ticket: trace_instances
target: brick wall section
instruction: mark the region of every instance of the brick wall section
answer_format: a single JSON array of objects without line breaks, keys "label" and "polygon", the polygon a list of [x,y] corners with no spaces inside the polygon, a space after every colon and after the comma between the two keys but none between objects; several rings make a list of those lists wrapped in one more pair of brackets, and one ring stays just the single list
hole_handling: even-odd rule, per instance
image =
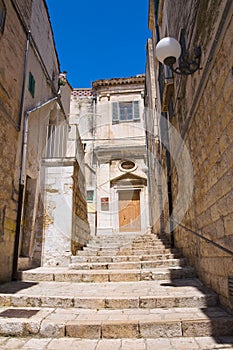
[{"label": "brick wall section", "polygon": [[[195,73],[192,77],[184,78],[175,77],[175,92],[176,110],[172,122],[181,133],[192,160],[194,175],[194,191],[189,208],[182,222],[183,225],[203,235],[216,243],[233,251],[233,190],[232,186],[233,170],[233,93],[232,56],[233,44],[232,40],[233,24],[233,18],[229,21],[228,27],[223,30],[224,35],[218,39],[220,45],[212,56],[212,61],[206,62],[217,33],[217,27],[221,28],[221,21],[223,17],[223,10],[228,1],[214,1],[210,0],[205,2],[199,1],[193,2],[188,20],[187,35],[192,46],[201,43],[203,52],[202,57],[203,70]],[[233,308],[233,303],[229,295],[228,286],[228,277],[233,275],[232,255],[225,252],[182,228],[178,227],[175,231],[175,244],[180,247],[189,260],[196,268],[199,277],[219,294],[221,302],[228,307]],[[185,22],[186,14],[180,8],[182,1],[166,2],[170,32],[178,33],[178,21],[174,13],[178,13],[181,23]],[[200,98],[196,103],[195,109],[191,109],[194,102],[194,97],[199,89],[204,88],[198,84],[207,70],[207,76],[204,89],[200,94]],[[178,181],[175,167],[173,163],[172,179],[174,200],[174,207],[177,191]],[[173,155],[177,145],[173,145]],[[192,181],[188,176],[184,181]],[[209,70],[209,64],[213,64]]]},{"label": "brick wall section", "polygon": [[73,187],[73,213],[72,242],[72,246],[71,250],[73,255],[76,255],[76,251],[81,248],[87,243],[90,238],[90,230],[88,222],[87,207],[86,197],[85,192],[85,178],[80,168],[79,164],[76,161],[74,164]]}]

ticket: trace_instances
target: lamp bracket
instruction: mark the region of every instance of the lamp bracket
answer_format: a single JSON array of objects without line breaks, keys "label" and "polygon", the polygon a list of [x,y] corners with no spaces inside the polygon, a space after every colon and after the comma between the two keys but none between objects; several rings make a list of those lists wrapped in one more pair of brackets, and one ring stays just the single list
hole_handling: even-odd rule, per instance
[{"label": "lamp bracket", "polygon": [[170,65],[171,70],[175,73],[177,74],[184,75],[188,75],[192,74],[196,71],[202,69],[200,68],[201,54],[201,47],[199,46],[195,48],[192,57],[189,56],[191,56],[187,51],[185,38],[184,29],[182,29],[181,32],[180,36],[181,54],[179,58],[179,63],[178,67],[174,68],[173,65]]}]

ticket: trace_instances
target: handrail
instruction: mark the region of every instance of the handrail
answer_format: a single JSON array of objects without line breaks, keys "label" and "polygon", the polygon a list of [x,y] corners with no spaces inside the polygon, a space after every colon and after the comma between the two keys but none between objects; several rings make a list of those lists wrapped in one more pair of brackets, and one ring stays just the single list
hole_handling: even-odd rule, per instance
[{"label": "handrail", "polygon": [[227,248],[226,248],[219,244],[206,237],[195,231],[190,228],[187,227],[177,222],[173,219],[173,220],[177,225],[181,227],[187,231],[191,232],[192,233],[198,237],[204,240],[209,243],[210,243],[216,247],[233,256],[233,251]]}]

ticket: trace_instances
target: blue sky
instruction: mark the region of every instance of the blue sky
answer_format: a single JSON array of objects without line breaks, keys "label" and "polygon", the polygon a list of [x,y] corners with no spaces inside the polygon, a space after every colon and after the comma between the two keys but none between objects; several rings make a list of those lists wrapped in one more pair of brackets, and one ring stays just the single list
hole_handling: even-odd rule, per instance
[{"label": "blue sky", "polygon": [[131,76],[145,72],[146,46],[146,42],[151,33],[147,30],[148,0],[71,0],[47,0],[50,15],[55,38],[56,46],[61,66],[61,70],[66,70],[68,73],[67,77],[72,87],[81,88],[90,87],[92,81],[100,79]]}]

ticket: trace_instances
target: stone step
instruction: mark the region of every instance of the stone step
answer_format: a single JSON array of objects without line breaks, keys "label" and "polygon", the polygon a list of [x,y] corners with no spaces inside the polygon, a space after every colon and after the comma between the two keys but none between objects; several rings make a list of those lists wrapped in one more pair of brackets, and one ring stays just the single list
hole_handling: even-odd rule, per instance
[{"label": "stone step", "polygon": [[99,250],[108,249],[106,250],[110,249],[113,250],[118,249],[125,246],[126,245],[130,247],[132,245],[128,244],[116,243],[115,244],[111,243],[107,244],[99,244],[89,243],[83,248],[84,250],[88,249]]},{"label": "stone step", "polygon": [[192,337],[152,338],[133,339],[131,338],[103,339],[79,339],[70,337],[50,338],[37,338],[36,336],[32,337],[29,336],[25,338],[17,337],[0,337],[0,349],[8,350],[11,349],[29,349],[33,350],[37,349],[44,350],[73,349],[71,350],[179,350],[183,349],[188,350],[200,350],[207,349],[211,350],[216,349],[233,349],[233,336],[199,337]]},{"label": "stone step", "polygon": [[38,308],[0,308],[0,335],[21,337],[30,336],[36,336],[48,338],[70,337],[74,338],[91,339],[148,338],[159,338],[215,336],[232,336],[233,332],[233,317],[219,307],[198,309],[198,308],[146,309],[97,310],[73,308],[69,309],[53,308]]},{"label": "stone step", "polygon": [[150,249],[134,249],[130,248],[110,249],[102,249],[104,250],[98,249],[93,249],[86,247],[84,249],[77,252],[77,255],[82,256],[88,256],[92,255],[101,256],[106,256],[127,255],[153,255],[160,254],[177,253],[178,251],[177,249],[163,248],[165,247]]},{"label": "stone step", "polygon": [[154,249],[169,248],[171,247],[170,243],[165,244],[161,242],[149,244],[142,244],[144,243],[136,244],[132,244],[124,243],[126,244],[120,243],[118,244],[114,243],[101,243],[103,244],[94,243],[90,242],[92,243],[88,243],[83,249],[85,250],[89,249],[102,250],[107,249],[105,250],[112,249],[119,249],[128,248],[136,250],[150,249]]},{"label": "stone step", "polygon": [[105,255],[106,256],[114,256],[118,254],[119,253],[119,249],[109,249],[103,250],[93,249],[86,247],[84,249],[77,252],[77,255],[80,256],[88,256],[92,255],[101,256]]},{"label": "stone step", "polygon": [[57,282],[42,282],[36,283],[19,281],[5,284],[0,287],[0,306],[26,307],[50,307],[69,308],[73,307],[80,308],[97,309],[112,308],[116,309],[127,308],[156,308],[189,307],[205,307],[216,306],[218,302],[218,297],[215,293],[201,285],[197,279],[186,279],[182,280],[175,280],[171,283],[168,281],[156,281],[120,282],[94,283],[93,284],[83,283]]},{"label": "stone step", "polygon": [[181,266],[185,266],[186,262],[186,259],[182,258],[183,259],[169,259],[154,261],[153,260],[141,262],[120,262],[110,263],[106,262],[92,263],[71,263],[69,266],[70,269],[83,270],[98,270],[105,269],[110,270],[117,269],[119,270],[124,269],[128,270],[133,269],[144,269],[151,268],[164,267]]},{"label": "stone step", "polygon": [[111,242],[128,241],[132,241],[137,240],[140,236],[141,238],[141,234],[133,234],[135,233],[129,234],[121,234],[117,233],[119,234],[114,234],[106,235],[108,234],[103,235],[99,235],[92,237],[92,241],[99,242]]},{"label": "stone step", "polygon": [[146,269],[118,270],[72,270],[68,268],[39,268],[26,271],[19,271],[18,276],[19,280],[26,281],[52,281],[63,282],[67,281],[76,282],[108,282],[131,281],[158,280],[170,280],[178,278],[191,278],[195,276],[194,269],[188,266],[183,267],[157,268]]},{"label": "stone step", "polygon": [[147,261],[153,261],[171,259],[177,259],[182,258],[181,254],[178,253],[174,254],[166,253],[168,254],[145,255],[141,255],[143,256],[137,255],[133,255],[129,256],[125,255],[121,256],[120,255],[116,256],[98,256],[94,255],[86,256],[72,256],[71,259],[71,263],[89,262],[92,263],[103,262],[107,263],[116,262],[125,262],[130,261],[134,262]]},{"label": "stone step", "polygon": [[150,244],[146,243],[134,244],[131,245],[133,249],[148,249],[162,247],[166,248],[170,248],[171,246],[171,244],[170,243],[158,242],[156,243],[154,242]]},{"label": "stone step", "polygon": [[134,249],[130,248],[130,249],[121,248],[119,251],[119,255],[149,255],[162,254],[173,253],[177,253],[178,251],[179,250],[175,249],[161,247],[161,248],[143,249]]}]

